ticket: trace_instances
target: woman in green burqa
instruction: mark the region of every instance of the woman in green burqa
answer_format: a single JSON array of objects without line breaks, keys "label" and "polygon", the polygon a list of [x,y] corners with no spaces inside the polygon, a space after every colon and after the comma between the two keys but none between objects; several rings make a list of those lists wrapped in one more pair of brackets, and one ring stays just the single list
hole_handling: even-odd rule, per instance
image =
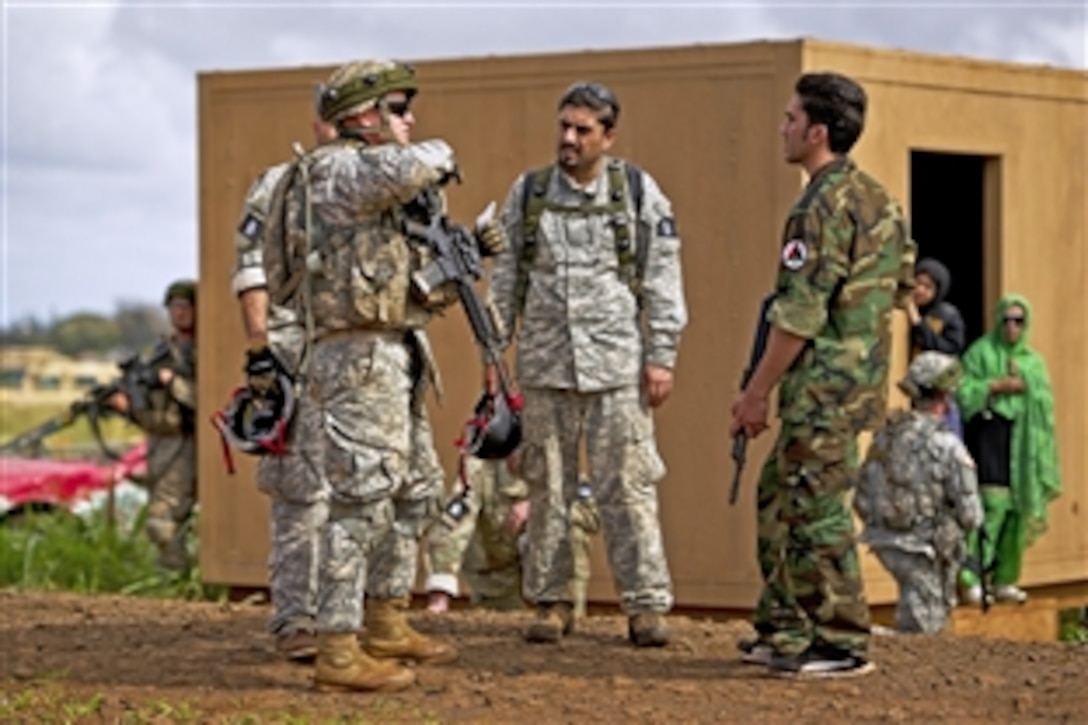
[{"label": "woman in green burqa", "polygon": [[[1045,360],[1026,343],[1032,317],[1029,302],[1020,295],[1007,295],[998,304],[995,328],[972,344],[962,358],[964,377],[956,395],[966,424],[965,438],[978,466],[979,481],[985,512],[982,566],[991,573],[995,599],[1002,601],[1024,602],[1028,596],[1018,585],[1024,552],[1047,528],[1047,506],[1061,491],[1057,454],[1053,394]],[[982,594],[979,573],[967,566],[960,575],[968,601],[979,604]],[[973,534],[969,543],[969,562],[978,563],[978,538]]]}]

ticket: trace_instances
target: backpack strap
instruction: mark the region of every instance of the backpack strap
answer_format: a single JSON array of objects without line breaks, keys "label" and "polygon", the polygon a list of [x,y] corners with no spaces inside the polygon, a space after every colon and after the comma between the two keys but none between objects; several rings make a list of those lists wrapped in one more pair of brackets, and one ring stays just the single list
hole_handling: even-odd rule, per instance
[{"label": "backpack strap", "polygon": [[516,309],[520,312],[524,307],[529,278],[529,268],[534,260],[537,247],[537,233],[542,215],[547,207],[546,196],[554,170],[554,165],[527,172],[523,181],[521,207],[522,211],[522,248],[518,258],[515,291]]},{"label": "backpack strap", "polygon": [[[610,187],[610,203],[615,206],[613,225],[621,276],[627,283],[635,296],[639,299],[647,261],[650,236],[647,228],[640,221],[644,194],[642,169],[634,164],[616,160],[611,165],[609,177]],[[629,197],[635,218],[629,220],[626,201]],[[632,228],[634,235],[633,246],[631,241]]]},{"label": "backpack strap", "polygon": [[[607,166],[608,203],[600,207],[568,208],[549,204],[546,197],[555,169],[553,165],[526,172],[522,189],[522,227],[523,243],[518,262],[515,289],[516,310],[523,310],[527,292],[530,266],[535,258],[539,225],[543,212],[549,209],[560,212],[604,213],[609,216],[613,231],[621,276],[638,298],[648,255],[649,233],[640,222],[644,194],[642,170],[636,165],[612,158]],[[628,198],[633,206],[635,219],[631,219],[628,208]]]}]

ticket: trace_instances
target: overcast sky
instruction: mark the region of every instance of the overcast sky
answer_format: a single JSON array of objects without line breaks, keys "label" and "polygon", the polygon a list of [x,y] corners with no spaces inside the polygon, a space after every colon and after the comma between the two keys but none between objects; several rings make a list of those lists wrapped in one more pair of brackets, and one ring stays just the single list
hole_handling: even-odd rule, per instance
[{"label": "overcast sky", "polygon": [[331,64],[361,56],[389,56],[412,59],[791,38],[799,36],[984,58],[1087,68],[1086,0],[1057,2],[855,1],[611,3],[595,2],[334,2],[27,2],[3,0],[3,160],[0,217],[0,325],[30,315],[42,318],[84,310],[111,312],[119,300],[156,301],[168,279],[196,273],[196,75],[197,71]]}]

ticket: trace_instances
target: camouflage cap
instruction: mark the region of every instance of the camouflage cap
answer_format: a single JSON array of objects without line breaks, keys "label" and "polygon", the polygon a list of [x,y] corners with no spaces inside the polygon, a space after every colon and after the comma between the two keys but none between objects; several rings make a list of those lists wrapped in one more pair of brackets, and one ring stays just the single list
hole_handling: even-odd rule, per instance
[{"label": "camouflage cap", "polygon": [[168,306],[173,299],[184,299],[195,305],[196,301],[196,284],[195,280],[184,279],[172,282],[168,287],[164,295],[163,305]]},{"label": "camouflage cap", "polygon": [[909,366],[906,378],[898,382],[898,387],[913,400],[930,397],[937,393],[949,393],[955,390],[962,376],[962,366],[957,358],[940,352],[926,351],[916,356]]},{"label": "camouflage cap", "polygon": [[382,96],[394,91],[403,91],[410,96],[419,91],[413,68],[406,64],[383,60],[352,61],[335,70],[321,89],[317,105],[319,114],[324,121],[334,123],[344,118],[366,111],[373,107]]}]

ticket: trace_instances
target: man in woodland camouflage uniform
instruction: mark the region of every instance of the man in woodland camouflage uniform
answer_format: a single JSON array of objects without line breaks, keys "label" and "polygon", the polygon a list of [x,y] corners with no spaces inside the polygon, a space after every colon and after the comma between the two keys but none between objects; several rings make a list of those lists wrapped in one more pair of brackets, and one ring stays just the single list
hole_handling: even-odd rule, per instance
[{"label": "man in woodland camouflage uniform", "polygon": [[[271,549],[269,563],[269,583],[273,612],[268,625],[269,632],[276,638],[276,648],[286,659],[299,661],[312,659],[317,653],[315,622],[318,561],[318,529],[327,516],[327,485],[323,478],[312,473],[292,444],[282,456],[262,456],[257,463],[257,487],[271,498]],[[292,369],[297,367],[304,343],[301,321],[286,308],[269,304],[261,243],[273,192],[291,163],[284,162],[265,170],[257,177],[246,194],[243,213],[236,234],[236,264],[231,287],[238,298],[247,339],[251,345],[259,347],[266,342],[279,360]],[[317,117],[312,121],[315,143],[326,143],[336,138],[336,128]]]},{"label": "man in woodland camouflage uniform", "polygon": [[853,505],[865,526],[860,540],[868,544],[900,586],[895,625],[900,632],[938,634],[945,626],[950,612],[956,605],[957,577],[966,555],[966,534],[980,525],[983,518],[975,464],[961,440],[942,420],[963,370],[955,357],[932,351],[920,353],[910,364],[907,376],[898,386],[911,398],[912,410],[896,412],[874,438],[863,466]]},{"label": "man in woodland camouflage uniform", "polygon": [[867,98],[861,86],[838,74],[804,74],[797,82],[781,128],[787,161],[804,167],[810,183],[790,212],[785,228],[774,302],[768,312],[769,334],[765,353],[734,407],[730,435],[757,436],[767,428],[768,397],[779,381],[780,434],[761,474],[758,489],[758,557],[765,585],[754,617],[759,640],[745,644],[744,661],[766,665],[781,676],[847,676],[869,672],[870,618],[864,594],[851,515],[845,499],[857,476],[856,435],[883,422],[891,345],[890,328],[893,307],[903,304],[912,287],[916,248],[898,205],[878,182],[860,170],[847,155],[863,129]]},{"label": "man in woodland camouflage uniform", "polygon": [[[414,631],[405,616],[416,574],[419,537],[441,490],[442,477],[423,400],[424,390],[438,376],[423,329],[434,313],[457,301],[456,290],[448,284],[424,296],[412,288],[412,275],[431,261],[427,249],[403,231],[409,214],[420,214],[422,196],[428,213],[442,203],[440,187],[458,172],[451,147],[440,139],[411,145],[412,99],[418,87],[411,68],[384,60],[348,63],[333,73],[321,98],[321,117],[337,126],[339,140],[318,147],[292,164],[275,190],[262,243],[270,301],[295,311],[304,324],[308,343],[301,368],[304,383],[295,420],[294,445],[307,464],[323,476],[329,487],[328,515],[321,528],[315,685],[320,690],[402,689],[415,681],[414,673],[382,658],[437,662],[453,659],[454,648]],[[478,232],[480,245],[500,247],[502,232],[494,224]],[[249,353],[248,366],[258,366],[275,357],[267,348],[258,347]],[[355,636],[364,623],[363,592],[367,593],[364,648]]]},{"label": "man in woodland camouflage uniform", "polygon": [[[656,446],[651,410],[664,402],[671,393],[680,337],[687,321],[681,270],[680,241],[669,201],[650,174],[606,153],[614,142],[620,106],[613,92],[598,83],[575,83],[558,102],[557,164],[519,176],[510,190],[502,215],[510,247],[496,258],[489,293],[510,343],[517,327],[517,378],[524,395],[523,442],[517,456],[519,471],[530,487],[529,548],[524,592],[537,607],[537,618],[525,634],[530,642],[556,642],[573,628],[570,507],[578,492],[580,439],[584,433],[589,470],[616,587],[629,622],[628,637],[636,646],[663,646],[669,640],[663,617],[674,601],[658,513],[657,484],[666,473]],[[496,368],[488,368],[488,388],[496,389]]]}]

